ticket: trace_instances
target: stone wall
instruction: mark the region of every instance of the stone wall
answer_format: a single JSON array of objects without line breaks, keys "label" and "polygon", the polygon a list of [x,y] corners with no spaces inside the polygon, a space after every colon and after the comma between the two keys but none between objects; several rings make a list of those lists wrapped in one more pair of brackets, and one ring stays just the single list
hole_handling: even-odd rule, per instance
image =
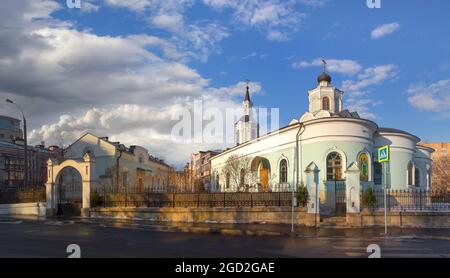
[{"label": "stone wall", "polygon": [[[158,221],[182,222],[211,223],[257,223],[290,224],[292,215],[291,208],[287,207],[236,208],[125,208],[91,208],[90,213],[90,217],[133,218],[137,218]],[[296,224],[310,226],[314,226],[314,214],[307,214],[305,208],[296,208],[294,211],[294,220]]]},{"label": "stone wall", "polygon": [[39,202],[35,203],[29,203],[7,204],[0,204],[0,215],[23,215],[42,216],[46,216],[46,203],[44,202]]},{"label": "stone wall", "polygon": [[[134,208],[117,207],[115,208],[91,208],[89,215],[94,218],[135,218],[156,221],[201,223],[256,223],[279,224],[291,224],[291,208],[287,207],[234,208]],[[397,227],[426,228],[450,228],[450,212],[390,212],[388,215],[388,225]],[[364,212],[360,213],[347,214],[346,221],[348,227],[380,227],[384,226],[384,212]],[[294,211],[294,220],[295,224],[312,227],[316,224],[313,213],[307,213],[305,208],[296,208]],[[316,223],[320,226],[320,219],[318,218]]]},{"label": "stone wall", "polygon": [[[388,226],[415,228],[450,228],[450,212],[388,212]],[[347,214],[347,225],[350,227],[369,227],[384,226],[384,212],[361,212],[363,213]]]}]

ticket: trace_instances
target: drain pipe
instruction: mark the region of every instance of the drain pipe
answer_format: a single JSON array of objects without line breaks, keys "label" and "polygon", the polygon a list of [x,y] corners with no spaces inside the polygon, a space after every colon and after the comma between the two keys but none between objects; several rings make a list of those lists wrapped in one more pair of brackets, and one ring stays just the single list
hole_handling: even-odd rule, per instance
[{"label": "drain pipe", "polygon": [[[295,157],[296,171],[296,175],[295,186],[299,187],[298,186],[299,174],[299,153],[298,155],[299,147],[299,136],[303,133],[304,129],[303,127],[304,127],[302,123],[298,123],[300,124],[300,126],[296,136],[296,148]],[[291,230],[292,236],[294,233],[294,185],[292,188],[292,200],[291,223]]]},{"label": "drain pipe", "polygon": [[[300,126],[296,136],[296,151],[295,155],[296,161],[296,186],[300,185],[299,184],[299,165],[301,162],[301,160],[299,158],[299,145],[300,137],[303,133],[305,129],[304,128],[304,124],[300,122]],[[303,183],[303,176],[301,176],[301,180]],[[302,168],[300,165],[300,169]]]}]

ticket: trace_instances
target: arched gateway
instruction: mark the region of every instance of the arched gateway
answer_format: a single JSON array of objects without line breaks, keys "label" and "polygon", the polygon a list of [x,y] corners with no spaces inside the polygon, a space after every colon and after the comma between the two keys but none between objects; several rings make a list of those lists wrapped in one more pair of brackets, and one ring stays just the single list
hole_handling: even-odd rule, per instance
[{"label": "arched gateway", "polygon": [[96,183],[95,176],[95,161],[92,155],[88,151],[81,161],[73,160],[65,160],[59,164],[56,160],[49,159],[47,163],[48,175],[46,186],[46,212],[47,216],[53,216],[57,213],[58,206],[61,202],[62,194],[62,184],[58,184],[61,182],[61,175],[68,169],[78,172],[81,177],[81,181],[82,185],[81,190],[81,216],[88,216],[90,205],[90,196],[91,188],[94,188]]}]

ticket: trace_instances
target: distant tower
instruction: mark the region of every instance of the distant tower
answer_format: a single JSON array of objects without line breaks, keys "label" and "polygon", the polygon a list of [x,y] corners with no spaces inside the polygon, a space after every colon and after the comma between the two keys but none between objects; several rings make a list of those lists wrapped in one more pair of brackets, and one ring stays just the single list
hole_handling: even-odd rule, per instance
[{"label": "distant tower", "polygon": [[243,114],[238,122],[235,123],[235,141],[236,145],[241,144],[259,137],[259,127],[258,123],[254,120],[255,117],[253,109],[253,104],[250,98],[249,87],[249,80],[246,80],[247,83],[245,97],[242,105],[243,109]]}]

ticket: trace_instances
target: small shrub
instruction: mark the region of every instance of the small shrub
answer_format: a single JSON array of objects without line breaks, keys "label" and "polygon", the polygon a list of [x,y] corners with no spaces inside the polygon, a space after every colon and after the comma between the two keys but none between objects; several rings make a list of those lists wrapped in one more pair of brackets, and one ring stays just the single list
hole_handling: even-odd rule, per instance
[{"label": "small shrub", "polygon": [[376,197],[372,188],[370,187],[366,189],[363,194],[362,199],[363,206],[369,208],[374,208],[377,202],[376,201]]},{"label": "small shrub", "polygon": [[304,186],[299,186],[296,193],[297,203],[303,205],[301,206],[305,207],[308,201],[308,192],[306,187]]},{"label": "small shrub", "polygon": [[91,193],[91,204],[93,207],[97,207],[102,205],[103,204],[103,200],[102,196],[98,193],[96,189]]}]

